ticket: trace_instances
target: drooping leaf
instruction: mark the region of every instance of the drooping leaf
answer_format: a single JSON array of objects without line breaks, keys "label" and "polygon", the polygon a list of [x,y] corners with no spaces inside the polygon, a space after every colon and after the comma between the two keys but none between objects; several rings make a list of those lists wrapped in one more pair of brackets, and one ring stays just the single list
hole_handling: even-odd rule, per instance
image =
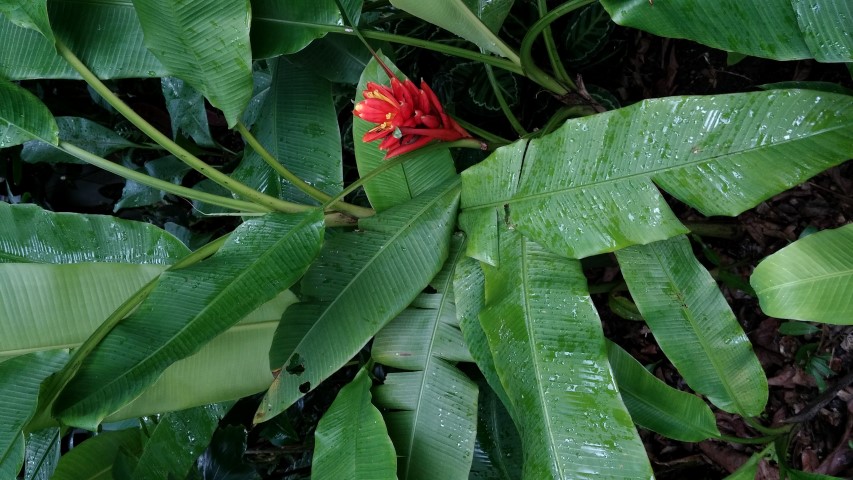
[{"label": "drooping leaf", "polygon": [[220,420],[227,412],[231,405],[213,404],[167,414],[161,417],[157,425],[145,443],[131,478],[142,480],[158,478],[185,478],[198,457],[206,448]]},{"label": "drooping leaf", "polygon": [[[457,175],[449,152],[444,149],[423,154],[412,153],[413,157],[401,165],[384,172],[365,185],[364,190],[374,209],[381,211],[405,202]],[[364,143],[361,138],[375,125],[354,116],[353,121],[353,137],[357,166],[361,177],[383,164],[385,153],[377,148],[380,142]],[[372,59],[364,70],[356,90],[357,94],[355,101],[362,101],[361,93],[365,90],[368,81],[389,85],[390,79],[375,59]],[[401,73],[388,58],[380,55],[384,63],[400,77]]]},{"label": "drooping leaf", "polygon": [[[68,351],[58,350],[51,352],[40,352],[14,358],[0,363],[0,389],[3,393],[0,404],[0,463],[15,473],[11,478],[15,477],[20,469],[24,459],[23,445],[21,431],[36,410],[40,384],[45,378],[59,369],[68,358]],[[9,461],[11,466],[5,464]]]},{"label": "drooping leaf", "polygon": [[723,479],[726,480],[755,480],[755,479],[758,472],[759,462],[765,457],[759,453],[755,453],[743,464],[734,472]]},{"label": "drooping leaf", "polygon": [[45,105],[35,96],[19,86],[0,78],[0,149],[20,144],[30,140],[38,139],[53,145],[58,144],[58,127],[52,115]]},{"label": "drooping leaf", "polygon": [[847,325],[853,324],[853,225],[847,225],[837,229],[820,232],[801,239],[764,259],[755,269],[750,279],[764,313],[775,317]]},{"label": "drooping leaf", "polygon": [[322,211],[314,210],[301,214],[272,214],[245,222],[233,232],[225,245],[212,258],[186,268],[165,272],[160,278],[156,287],[135,312],[116,326],[85,360],[77,374],[64,389],[53,410],[68,425],[83,425],[92,429],[107,415],[118,409],[151,385],[167,366],[190,355],[259,306],[289,287],[300,278],[319,250],[323,235]]},{"label": "drooping leaf", "polygon": [[670,438],[685,442],[698,442],[711,438],[719,437],[720,433],[716,425],[716,420],[713,413],[704,401],[693,395],[670,387],[653,375],[618,345],[608,341],[607,345],[608,357],[622,398],[633,420],[636,424]]},{"label": "drooping leaf", "polygon": [[248,0],[237,1],[215,0],[188,0],[177,2],[170,0],[135,0],[133,4],[145,35],[145,45],[175,76],[181,78],[203,94],[212,105],[222,110],[229,127],[233,127],[246,107],[252,94],[252,60],[249,39],[250,15],[250,4]]},{"label": "drooping leaf", "polygon": [[[167,193],[128,179],[122,191],[122,195],[113,208],[114,212],[124,208],[132,208],[150,205],[163,201]],[[180,186],[185,175],[190,171],[190,167],[175,157],[171,155],[146,162],[143,168],[148,175]]]},{"label": "drooping leaf", "polygon": [[60,458],[61,448],[60,441],[61,437],[59,427],[43,429],[26,436],[26,452],[25,473],[24,480],[48,480],[51,478]]},{"label": "drooping leaf", "polygon": [[499,399],[512,418],[516,418],[512,404],[500,381],[486,335],[479,320],[479,315],[485,305],[485,281],[483,272],[479,262],[469,257],[460,259],[453,274],[453,289],[458,320],[467,347],[472,357],[483,374],[491,390]]},{"label": "drooping leaf", "polygon": [[461,332],[453,303],[452,272],[464,256],[459,238],[455,237],[448,259],[432,285],[440,293],[420,295],[411,306],[390,322],[376,335],[371,351],[372,358],[382,364],[401,370],[387,373],[384,384],[374,388],[374,402],[386,410],[385,417],[399,460],[398,477],[409,480],[436,478],[467,480],[471,465],[475,439],[477,408],[477,386],[453,365],[457,362],[472,361]]},{"label": "drooping leaf", "polygon": [[[96,155],[103,157],[120,150],[138,146],[115,132],[93,121],[79,117],[56,117],[56,123],[59,129],[59,139],[73,144]],[[41,141],[26,142],[21,153],[21,159],[30,163],[42,162],[47,163],[86,163],[77,158]]]},{"label": "drooping leaf", "polygon": [[602,4],[618,24],[648,31],[663,37],[686,38],[720,49],[755,56],[780,60],[815,58],[821,61],[849,62],[853,53],[853,39],[848,35],[853,29],[853,8],[847,0],[798,0],[769,2],[762,0],[722,0],[711,3],[697,3],[690,0],[676,0],[652,4],[645,0],[602,0]]},{"label": "drooping leaf", "polygon": [[278,414],[345,364],[389,321],[405,308],[421,291],[439,270],[447,256],[458,200],[458,180],[454,179],[401,205],[359,222],[359,231],[335,235],[326,242],[318,260],[311,266],[302,283],[302,294],[311,301],[292,306],[287,311],[273,341],[270,364],[283,367],[263,400],[255,417],[255,423],[267,420]]},{"label": "drooping leaf", "polygon": [[[121,0],[85,0],[81,1],[51,0],[47,5],[55,36],[68,46],[100,79],[165,76],[168,70],[143,46],[143,33],[132,3]],[[10,79],[63,78],[79,78],[78,74],[56,52],[54,44],[36,31],[17,26],[4,18],[0,18],[0,43],[5,47],[0,50],[0,74]]]},{"label": "drooping leaf", "polygon": [[92,437],[63,455],[51,480],[112,480],[115,461],[122,451],[129,452],[140,452],[145,439],[141,429],[133,428],[121,430],[108,431]]},{"label": "drooping leaf", "polygon": [[654,184],[706,215],[735,215],[831,166],[848,159],[853,153],[848,133],[853,127],[853,97],[801,90],[778,90],[774,91],[703,97],[678,97],[650,100],[622,109],[568,122],[552,134],[530,141],[525,152],[522,142],[498,151],[483,162],[463,172],[462,208],[464,217],[459,222],[470,236],[469,248],[479,260],[488,261],[494,244],[483,241],[495,237],[495,211],[508,204],[509,222],[524,234],[556,253],[577,258],[668,238],[686,231],[664,201]]},{"label": "drooping leaf", "polygon": [[38,31],[50,42],[55,41],[48,17],[47,0],[0,0],[0,13],[17,26]]},{"label": "drooping leaf", "polygon": [[314,39],[322,37],[326,33],[319,29],[301,26],[305,24],[332,25],[340,25],[341,17],[334,0],[291,0],[285,3],[277,0],[256,0],[252,2],[253,18],[251,37],[253,53],[256,58],[267,58],[285,54],[296,53],[305,47]]},{"label": "drooping leaf", "polygon": [[517,60],[517,55],[509,49],[469,7],[463,0],[448,0],[441,2],[428,2],[413,0],[391,0],[392,5],[428,22],[443,28],[472,42],[482,49],[498,55]]},{"label": "drooping leaf", "polygon": [[166,102],[166,107],[171,119],[172,136],[176,139],[181,132],[191,138],[199,145],[205,147],[214,147],[214,142],[210,133],[208,120],[203,95],[178,77],[163,77],[161,81],[161,86]]},{"label": "drooping leaf", "polygon": [[371,403],[371,381],[366,370],[361,369],[354,379],[341,389],[328,411],[321,418],[315,433],[315,446],[312,464],[312,479],[368,479],[373,480],[396,479],[397,458],[380,412]]},{"label": "drooping leaf", "polygon": [[[343,180],[340,132],[329,83],[313,74],[309,71],[282,58],[274,62],[272,84],[252,133],[265,148],[283,165],[298,177],[327,194],[334,195],[341,191]],[[279,175],[248,145],[244,151],[244,158],[233,177],[269,195],[301,203],[317,203]]]},{"label": "drooping leaf", "polygon": [[475,449],[475,459],[472,468],[471,479],[490,478],[505,480],[514,480],[521,478],[523,455],[521,441],[515,423],[500,397],[490,388],[481,384],[478,406],[478,415],[477,444],[486,458],[479,461],[486,467],[490,467],[481,474],[476,476],[477,453]]},{"label": "drooping leaf", "polygon": [[590,298],[579,262],[556,256],[510,229],[501,232],[501,268],[484,265],[486,293],[486,305],[479,317],[492,351],[497,372],[513,406],[524,450],[523,479],[562,478],[650,478],[652,474],[645,451],[611,376],[600,321]]},{"label": "drooping leaf", "polygon": [[0,203],[0,263],[12,262],[61,263],[103,262],[170,264],[189,253],[188,249],[172,235],[148,223],[127,221],[110,216],[51,212],[34,205],[25,204],[15,205]]},{"label": "drooping leaf", "polygon": [[357,84],[362,72],[372,57],[369,52],[357,38],[338,35],[324,37],[313,42],[304,49],[297,53],[288,57],[292,61],[306,67],[314,73],[332,82],[353,84]]},{"label": "drooping leaf", "polygon": [[712,277],[694,256],[687,237],[678,237],[646,245],[630,247],[616,252],[622,272],[634,300],[661,348],[693,390],[708,397],[712,403],[723,410],[747,416],[758,416],[764,409],[768,396],[767,380],[749,341]]}]

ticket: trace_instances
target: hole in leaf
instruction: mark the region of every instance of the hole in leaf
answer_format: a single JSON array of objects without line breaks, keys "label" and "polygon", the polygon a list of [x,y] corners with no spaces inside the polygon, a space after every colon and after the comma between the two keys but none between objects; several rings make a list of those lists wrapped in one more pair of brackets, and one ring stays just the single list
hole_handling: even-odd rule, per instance
[{"label": "hole in leaf", "polygon": [[309,392],[311,388],[310,382],[305,382],[299,386],[299,391],[304,394]]},{"label": "hole in leaf", "polygon": [[286,372],[292,375],[301,375],[305,370],[302,359],[298,353],[294,353],[291,357],[288,363],[285,368]]}]

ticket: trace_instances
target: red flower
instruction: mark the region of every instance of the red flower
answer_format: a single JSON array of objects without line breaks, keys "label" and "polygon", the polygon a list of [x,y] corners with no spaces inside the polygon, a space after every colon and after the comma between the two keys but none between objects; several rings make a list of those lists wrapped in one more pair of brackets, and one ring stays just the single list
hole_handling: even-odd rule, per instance
[{"label": "red flower", "polygon": [[383,138],[378,149],[386,151],[385,160],[420,148],[434,140],[445,141],[453,141],[472,136],[445,113],[436,95],[422,79],[420,89],[410,80],[401,81],[386,67],[386,71],[391,79],[391,88],[368,81],[367,88],[363,93],[365,100],[356,104],[353,113],[357,117],[377,124],[364,135],[363,142],[369,142]]}]

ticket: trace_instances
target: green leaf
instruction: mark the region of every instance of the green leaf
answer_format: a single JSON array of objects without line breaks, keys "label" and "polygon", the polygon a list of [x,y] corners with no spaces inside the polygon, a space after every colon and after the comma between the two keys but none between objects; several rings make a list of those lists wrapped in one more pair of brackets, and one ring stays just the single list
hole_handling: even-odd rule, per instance
[{"label": "green leaf", "polygon": [[19,86],[0,78],[0,149],[20,144],[33,139],[39,139],[53,145],[58,144],[58,127],[52,115],[45,105],[35,96]]},{"label": "green leaf", "polygon": [[459,260],[453,274],[453,290],[456,307],[456,313],[466,346],[491,389],[498,397],[506,410],[512,413],[511,418],[517,418],[513,412],[513,407],[500,381],[486,335],[479,320],[479,315],[485,305],[485,278],[479,262],[469,257],[465,257]]},{"label": "green leaf", "polygon": [[758,297],[763,313],[775,317],[847,325],[853,324],[853,240],[853,225],[847,225],[836,229],[823,231],[803,238],[764,259],[754,270],[750,282]]},{"label": "green leaf", "polygon": [[370,389],[372,384],[366,370],[361,369],[352,382],[343,387],[328,410],[320,420],[315,433],[315,446],[312,464],[312,477],[319,480],[328,479],[368,479],[373,480],[396,479],[397,460],[381,414],[371,403]]},{"label": "green leaf", "polygon": [[779,333],[783,335],[798,336],[813,334],[822,331],[817,327],[808,323],[789,321],[781,324],[778,329]]},{"label": "green leaf", "polygon": [[59,427],[54,427],[40,430],[27,436],[26,443],[26,454],[25,473],[24,480],[49,480],[53,474],[60,459],[61,444],[60,443],[61,436]]},{"label": "green leaf", "polygon": [[[438,150],[427,153],[414,153],[408,161],[383,173],[364,185],[364,190],[374,209],[381,211],[405,202],[457,175],[450,153],[446,150]],[[354,116],[353,121],[353,138],[357,165],[360,177],[366,175],[383,163],[385,153],[377,148],[380,141],[366,143],[362,141],[364,134],[375,125]],[[390,80],[376,59],[372,59],[364,71],[357,87],[357,101],[362,101],[361,94],[365,89],[368,81],[389,85]],[[380,54],[383,61],[400,77],[401,73],[388,58]]]},{"label": "green leaf", "polygon": [[275,416],[336,371],[347,362],[388,322],[404,309],[421,291],[440,269],[448,254],[458,200],[458,180],[454,179],[404,204],[360,221],[358,231],[333,236],[326,242],[318,260],[311,266],[302,283],[302,294],[311,301],[292,306],[287,310],[273,341],[270,363],[283,368],[262,401],[255,418],[255,424]]},{"label": "green leaf", "polygon": [[247,445],[247,434],[243,426],[227,426],[216,431],[210,445],[198,462],[197,476],[189,478],[201,478],[205,480],[261,480],[254,466],[244,459]]},{"label": "green leaf", "polygon": [[499,31],[515,2],[515,0],[461,0],[488,28],[491,32],[496,33]]},{"label": "green leaf", "polygon": [[[166,192],[143,185],[131,180],[126,180],[125,185],[122,191],[122,196],[116,203],[113,209],[114,213],[123,208],[132,208],[151,205],[161,202],[165,199]],[[143,168],[146,174],[159,179],[168,181],[176,185],[180,185],[184,177],[191,169],[187,164],[170,155],[165,157],[152,160],[145,163]]]},{"label": "green leaf", "polygon": [[62,456],[55,472],[51,480],[112,480],[114,463],[122,451],[129,452],[140,452],[144,441],[144,436],[141,430],[135,428],[115,431],[106,431],[87,440]]},{"label": "green leaf", "polygon": [[569,27],[565,42],[568,53],[565,60],[578,64],[583,63],[595,58],[609,38],[614,26],[605,10],[599,2],[583,8],[576,17]]},{"label": "green leaf", "polygon": [[579,258],[672,237],[687,231],[668,207],[654,184],[706,215],[736,215],[770,197],[852,156],[853,148],[848,133],[853,127],[853,97],[801,90],[778,90],[774,91],[703,97],[676,97],[650,100],[622,109],[566,122],[562,128],[547,136],[530,141],[526,151],[520,141],[463,172],[462,206],[467,217],[459,222],[472,238],[468,248],[479,253],[476,258],[486,261],[491,247],[477,239],[494,237],[495,213],[508,204],[510,223],[523,233],[557,254]]},{"label": "green leaf", "polygon": [[439,294],[421,294],[412,305],[389,323],[376,336],[370,353],[375,361],[396,369],[387,374],[384,384],[374,388],[374,402],[386,411],[385,417],[397,454],[400,458],[398,472],[400,479],[467,479],[471,466],[475,440],[477,407],[477,386],[455,367],[454,363],[472,361],[460,330],[453,299],[452,278],[450,274],[464,255],[458,240],[452,246],[448,259],[433,285]]},{"label": "green leaf", "polygon": [[322,211],[315,210],[301,214],[271,214],[244,223],[233,232],[225,245],[210,259],[186,268],[166,272],[161,276],[155,289],[134,313],[117,325],[84,361],[79,371],[63,391],[53,411],[68,425],[83,425],[93,430],[103,418],[127,403],[152,384],[167,366],[198,351],[204,344],[236,323],[243,317],[290,286],[301,277],[318,252],[323,236]]},{"label": "green leaf", "polygon": [[227,412],[230,406],[215,404],[170,413],[162,416],[144,446],[131,478],[143,480],[158,478],[185,478],[199,456],[206,448],[220,420]]},{"label": "green leaf", "polygon": [[269,366],[269,351],[273,336],[285,309],[297,300],[291,292],[287,291],[263,305],[225,332],[209,342],[196,353],[169,366],[154,384],[132,402],[105,419],[111,421],[143,416],[158,412],[174,411],[212,403],[236,400],[268,389],[273,379]]},{"label": "green leaf", "polygon": [[49,42],[56,42],[48,19],[47,0],[0,0],[0,12],[9,20],[16,25],[24,28],[36,30],[44,36]]},{"label": "green leaf", "polygon": [[252,96],[252,62],[249,38],[250,16],[250,5],[248,0],[238,2],[225,0],[188,0],[177,2],[170,0],[135,0],[133,4],[145,34],[145,45],[174,75],[184,80],[204,95],[212,105],[222,110],[229,127],[234,127]]},{"label": "green leaf", "polygon": [[429,2],[414,0],[391,0],[392,5],[426,21],[449,31],[472,42],[482,49],[501,56],[509,58],[514,61],[518,61],[518,56],[501,41],[466,4],[463,0],[446,0],[442,2]]},{"label": "green leaf", "polygon": [[324,37],[313,42],[304,49],[297,53],[288,57],[292,61],[309,69],[314,73],[332,82],[351,84],[357,84],[362,72],[372,57],[370,53],[358,38],[339,35],[333,35]]},{"label": "green leaf", "polygon": [[591,300],[579,262],[555,256],[510,229],[502,232],[500,269],[485,265],[486,306],[479,316],[490,345],[500,379],[513,405],[525,455],[523,479],[563,478],[650,478],[652,474],[644,448],[616,388],[607,359],[601,324]]},{"label": "green leaf", "polygon": [[326,32],[313,28],[299,26],[303,24],[340,25],[341,17],[334,0],[291,0],[284,2],[277,0],[255,0],[252,2],[253,18],[251,37],[253,53],[256,58],[266,58],[298,52],[315,39],[324,36]]},{"label": "green leaf", "polygon": [[16,264],[0,264],[0,318],[4,319],[0,324],[0,358],[25,354],[33,351],[75,347],[87,338],[107,316],[132,294],[163,271],[165,267],[160,265],[139,265],[114,263],[55,265]]},{"label": "green leaf", "polygon": [[663,37],[690,39],[719,49],[755,56],[780,60],[815,58],[821,61],[852,61],[853,39],[848,35],[853,28],[853,8],[847,0],[797,0],[768,2],[764,0],[720,0],[710,4],[698,4],[690,0],[669,1],[652,4],[646,0],[602,0],[602,4],[618,24],[645,30]]},{"label": "green leaf", "polygon": [[817,473],[795,470],[787,469],[787,478],[791,480],[843,480],[839,477],[836,477]]},{"label": "green leaf", "polygon": [[69,213],[56,213],[41,209],[36,205],[0,203],[0,263],[10,262],[63,263],[102,262],[169,264],[190,253],[188,249],[172,235],[148,223],[128,221],[109,216]]},{"label": "green leaf", "polygon": [[608,357],[622,398],[633,420],[636,424],[670,438],[685,442],[697,442],[721,436],[713,413],[706,403],[696,396],[671,387],[653,375],[629,354],[616,344],[607,341]]},{"label": "green leaf", "polygon": [[[272,83],[252,132],[261,144],[283,165],[302,180],[331,195],[335,195],[342,190],[343,177],[340,132],[329,83],[309,71],[282,58],[274,61]],[[296,202],[317,203],[280,176],[250,147],[245,147],[243,160],[233,175],[234,178],[272,196]]]},{"label": "green leaf", "polygon": [[[59,350],[51,352],[40,352],[14,358],[0,363],[0,389],[3,393],[0,403],[0,461],[3,469],[9,469],[16,475],[24,459],[21,431],[33,415],[37,406],[40,382],[63,366],[69,355],[67,351]],[[7,462],[11,462],[12,466],[8,467]]]},{"label": "green leaf", "polygon": [[[478,406],[478,423],[477,438],[478,446],[483,450],[475,450],[475,458],[471,478],[493,478],[503,480],[515,480],[521,478],[523,455],[521,441],[515,424],[502,399],[491,389],[481,385]],[[475,469],[478,465],[478,459],[488,470],[481,475],[475,475]],[[485,454],[486,458],[477,458],[478,451]]]},{"label": "green leaf", "polygon": [[161,81],[161,86],[166,102],[166,107],[170,116],[173,139],[177,139],[179,133],[182,132],[190,137],[199,145],[205,147],[214,147],[214,142],[211,136],[208,121],[203,95],[187,83],[176,77],[163,77]]},{"label": "green leaf", "polygon": [[[165,76],[169,73],[144,46],[142,31],[132,3],[122,0],[50,0],[47,6],[55,36],[68,46],[100,79]],[[0,44],[5,45],[0,51],[0,74],[14,80],[42,78],[79,78],[78,74],[56,52],[54,43],[35,31],[17,26],[0,17]]]},{"label": "green leaf", "polygon": [[[120,150],[139,146],[111,130],[88,119],[77,117],[57,117],[56,121],[59,131],[59,139],[75,145],[99,156],[103,157]],[[41,141],[36,140],[26,143],[21,153],[21,159],[30,163],[42,162],[47,163],[86,163],[77,158]]]},{"label": "green leaf", "polygon": [[846,0],[819,1],[815,0],[790,0],[796,14],[797,22],[806,44],[815,59],[821,62],[853,62],[853,38],[850,33],[853,32],[853,4]]},{"label": "green leaf", "polygon": [[749,341],[712,277],[693,255],[690,244],[685,235],[643,246],[636,246],[617,251],[616,255],[634,301],[648,324],[660,346],[693,390],[708,397],[712,403],[723,410],[747,416],[757,416],[763,411],[768,397],[767,380]]}]

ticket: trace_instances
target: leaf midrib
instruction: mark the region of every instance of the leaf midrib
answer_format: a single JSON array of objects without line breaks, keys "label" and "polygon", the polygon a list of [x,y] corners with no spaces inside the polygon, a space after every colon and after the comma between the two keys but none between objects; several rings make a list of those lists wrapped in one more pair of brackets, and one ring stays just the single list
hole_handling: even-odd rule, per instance
[{"label": "leaf midrib", "polygon": [[[559,195],[564,195],[575,191],[593,187],[605,186],[609,184],[626,181],[639,177],[649,177],[674,170],[692,167],[704,163],[724,160],[728,157],[746,155],[756,151],[776,148],[787,143],[812,140],[816,136],[823,135],[841,129],[848,129],[853,128],[853,121],[844,124],[813,132],[809,136],[775,142],[769,145],[763,145],[741,150],[725,152],[717,155],[687,162],[672,166],[666,166],[593,182],[589,182],[552,190],[540,193],[521,196],[516,196],[519,186],[527,180],[528,175],[523,178],[519,174],[519,181],[510,197],[504,200],[464,207],[463,210],[467,211],[500,206],[521,201],[534,200]],[[524,154],[523,163],[528,155],[527,150]]]},{"label": "leaf midrib", "polygon": [[[807,277],[807,278],[796,279],[791,281],[774,285],[769,287],[763,288],[760,292],[769,292],[784,288],[792,287],[797,285],[814,283],[828,279],[848,277],[853,278],[853,268],[849,268],[845,270]],[[755,291],[757,295],[759,291]]]},{"label": "leaf midrib", "polygon": [[[172,335],[162,345],[128,369],[108,382],[104,383],[97,389],[80,398],[75,402],[63,409],[62,413],[67,413],[79,405],[89,401],[99,393],[110,390],[112,385],[126,378],[137,378],[133,374],[144,367],[169,346],[188,329],[196,324],[195,320],[203,316],[211,309],[211,305],[216,304],[216,299],[223,298],[227,292],[231,291],[230,287],[245,277],[254,272],[254,268],[246,268],[232,280],[220,294],[215,296],[214,300],[208,301],[203,309],[189,321],[185,323],[183,327]],[[312,223],[310,214],[295,225],[278,241],[254,261],[252,265],[262,264],[264,259],[273,251],[277,251],[281,244],[285,242],[302,230],[306,223]]]}]

